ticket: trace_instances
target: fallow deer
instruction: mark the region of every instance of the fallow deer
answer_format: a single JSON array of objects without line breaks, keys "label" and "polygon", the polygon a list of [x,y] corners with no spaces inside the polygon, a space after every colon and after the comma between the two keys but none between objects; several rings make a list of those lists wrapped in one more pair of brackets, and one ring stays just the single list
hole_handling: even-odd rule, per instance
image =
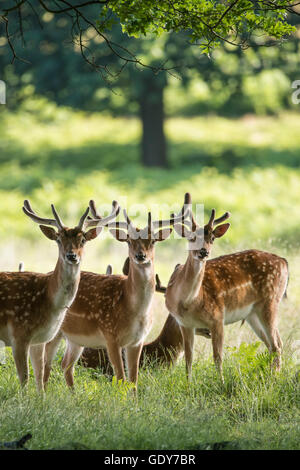
[{"label": "fallow deer", "polygon": [[[141,364],[166,365],[175,365],[183,353],[183,339],[179,325],[173,316],[169,314],[161,332],[157,338],[154,341],[144,344],[141,355]],[[83,352],[80,358],[80,364],[86,367],[95,369],[99,368],[108,375],[112,375],[112,371],[106,350],[103,348],[98,349],[88,348],[84,348]],[[162,286],[158,275],[156,273],[156,292],[165,293],[167,288]],[[208,329],[198,329],[194,332],[207,338],[212,338]],[[129,269],[129,258],[127,258],[123,267],[123,274],[128,275]],[[110,270],[111,274],[111,266],[109,264]]]},{"label": "fallow deer", "polygon": [[[23,208],[24,213],[35,222],[39,224],[40,229],[46,237],[57,243],[59,251],[58,259],[54,271],[46,274],[31,272],[0,272],[0,338],[7,346],[11,346],[21,386],[28,382],[28,358],[29,350],[38,390],[43,390],[44,352],[45,343],[51,340],[56,334],[60,327],[67,309],[75,298],[80,278],[80,264],[83,253],[84,242],[94,239],[100,232],[102,228],[95,228],[85,231],[84,227],[87,223],[88,207],[76,227],[71,229],[66,227],[52,204],[54,219],[40,218],[31,207],[29,201],[25,200]],[[118,204],[114,201],[112,214],[106,220],[112,220],[118,213]]]},{"label": "fallow deer", "polygon": [[[186,213],[183,209],[181,216],[162,221],[151,221],[151,213],[148,214],[148,226],[141,230],[134,227],[125,210],[126,222],[117,222],[110,232],[117,240],[128,244],[130,262],[128,276],[114,275],[102,275],[89,272],[82,272],[78,293],[66,316],[62,325],[61,331],[67,340],[67,347],[62,363],[67,386],[74,387],[73,373],[74,366],[85,347],[99,348],[106,347],[117,380],[126,380],[122,355],[122,348],[126,347],[126,353],[129,381],[137,385],[139,360],[144,340],[148,333],[152,322],[151,303],[155,287],[154,264],[154,246],[157,241],[162,241],[169,237],[172,230],[169,226],[184,220]],[[52,361],[61,338],[61,333],[52,342],[47,345],[47,357],[45,365],[45,381],[48,380]],[[90,207],[95,220],[98,216],[94,202],[90,201]]]},{"label": "fallow deer", "polygon": [[[175,365],[183,353],[183,340],[180,328],[177,322],[173,316],[169,314],[161,332],[157,338],[154,341],[144,344],[141,353],[140,364],[146,366],[151,365],[155,366],[160,365],[166,365],[171,366]],[[84,349],[78,363],[87,368],[99,369],[108,376],[112,376],[113,372],[110,364],[108,355],[105,348],[84,348]]]},{"label": "fallow deer", "polygon": [[[188,228],[180,223],[173,226],[177,233],[188,239],[188,256],[184,265],[179,265],[172,275],[168,284],[166,294],[166,305],[170,313],[175,317],[181,328],[184,341],[185,358],[188,378],[191,377],[194,337],[195,328],[207,328],[211,331],[214,361],[222,376],[222,356],[224,329],[224,325],[243,320],[247,321],[257,335],[265,344],[271,353],[275,353],[273,364],[279,371],[282,345],[277,326],[277,315],[280,302],[286,290],[288,279],[288,265],[286,260],[274,254],[254,249],[235,253],[208,260],[214,240],[223,236],[231,224],[218,225],[231,215],[227,213],[215,220],[215,210],[212,211],[209,221],[204,227],[200,229],[190,209],[190,219]],[[191,206],[191,198],[187,192],[185,202]]]}]

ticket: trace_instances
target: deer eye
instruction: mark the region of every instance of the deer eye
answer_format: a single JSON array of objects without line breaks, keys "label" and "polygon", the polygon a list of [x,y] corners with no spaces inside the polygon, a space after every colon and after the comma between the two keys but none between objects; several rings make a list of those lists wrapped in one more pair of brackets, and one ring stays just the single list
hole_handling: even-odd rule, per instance
[{"label": "deer eye", "polygon": [[87,240],[84,238],[82,238],[81,241],[81,245],[84,245],[85,244]]}]

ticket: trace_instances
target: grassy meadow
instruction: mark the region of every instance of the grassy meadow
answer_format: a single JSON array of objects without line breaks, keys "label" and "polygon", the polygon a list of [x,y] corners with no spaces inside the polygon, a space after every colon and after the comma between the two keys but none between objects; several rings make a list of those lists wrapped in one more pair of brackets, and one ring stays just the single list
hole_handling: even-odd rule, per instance
[{"label": "grassy meadow", "polygon": [[[227,441],[226,449],[300,449],[300,439],[299,313],[300,305],[300,215],[300,114],[284,113],[277,117],[256,117],[249,115],[237,120],[209,116],[196,118],[171,118],[166,123],[170,166],[167,170],[143,168],[139,163],[140,123],[132,118],[114,118],[105,115],[76,112],[39,100],[26,103],[17,113],[0,110],[0,270],[15,270],[22,260],[26,269],[46,272],[53,269],[57,254],[56,248],[21,211],[23,199],[28,198],[43,216],[50,215],[50,202],[54,203],[67,224],[74,225],[92,197],[98,205],[117,199],[121,205],[144,204],[155,212],[159,203],[161,216],[168,217],[170,208],[179,210],[185,191],[191,191],[194,203],[204,203],[206,217],[214,206],[220,215],[228,209],[231,213],[231,227],[224,239],[215,241],[213,256],[249,248],[267,249],[287,258],[290,268],[288,299],[282,302],[279,318],[279,327],[284,344],[283,367],[279,374],[270,373],[268,354],[247,325],[234,324],[225,328],[224,387],[219,381],[214,369],[210,341],[201,337],[197,339],[192,384],[187,386],[183,360],[173,369],[148,367],[140,372],[139,399],[134,399],[127,385],[119,386],[99,373],[78,366],[76,370],[76,390],[73,394],[67,391],[59,365],[63,352],[61,348],[46,396],[41,398],[35,391],[33,375],[27,393],[20,390],[11,353],[7,352],[6,363],[0,366],[0,441],[14,440],[30,431],[34,435],[27,448],[36,449],[82,446],[95,449],[202,449],[216,442]],[[102,235],[87,246],[82,269],[103,272],[110,262],[115,273],[120,272],[127,250],[124,245]],[[186,254],[185,241],[172,238],[156,246],[156,269],[165,285],[176,263],[184,261]],[[153,305],[154,324],[149,339],[155,338],[167,317],[163,296],[156,293]],[[137,219],[142,226],[146,219],[146,212]]]}]

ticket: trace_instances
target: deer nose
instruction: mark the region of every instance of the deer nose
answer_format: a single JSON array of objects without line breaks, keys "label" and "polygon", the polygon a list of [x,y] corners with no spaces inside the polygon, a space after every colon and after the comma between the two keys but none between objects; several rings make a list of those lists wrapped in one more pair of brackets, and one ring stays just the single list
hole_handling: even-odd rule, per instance
[{"label": "deer nose", "polygon": [[204,258],[208,256],[209,254],[207,250],[208,249],[202,248],[199,251],[199,258]]},{"label": "deer nose", "polygon": [[77,255],[73,252],[68,252],[66,255],[67,259],[72,262],[77,260]]},{"label": "deer nose", "polygon": [[140,261],[144,261],[146,259],[146,255],[144,253],[140,252],[135,255],[137,260]]}]

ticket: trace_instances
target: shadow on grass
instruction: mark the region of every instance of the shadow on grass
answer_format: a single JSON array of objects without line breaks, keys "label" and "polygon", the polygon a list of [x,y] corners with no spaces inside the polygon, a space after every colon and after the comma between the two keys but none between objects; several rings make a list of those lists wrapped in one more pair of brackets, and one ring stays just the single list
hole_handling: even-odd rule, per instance
[{"label": "shadow on grass", "polygon": [[206,144],[200,148],[197,144],[188,142],[178,143],[169,142],[169,168],[146,168],[141,165],[139,157],[140,147],[138,143],[122,144],[94,142],[75,148],[70,148],[62,150],[45,148],[36,153],[29,153],[24,149],[11,142],[1,146],[0,161],[1,176],[0,189],[9,190],[18,190],[28,193],[41,186],[48,180],[57,181],[70,185],[75,185],[77,180],[96,171],[107,171],[108,182],[135,185],[143,178],[143,192],[166,189],[201,172],[204,167],[212,167],[225,174],[229,174],[237,168],[250,169],[257,167],[265,168],[280,165],[295,168],[300,167],[300,153],[298,148],[280,150],[271,147],[263,148],[256,148],[245,146],[221,146],[217,149],[212,145]]}]

